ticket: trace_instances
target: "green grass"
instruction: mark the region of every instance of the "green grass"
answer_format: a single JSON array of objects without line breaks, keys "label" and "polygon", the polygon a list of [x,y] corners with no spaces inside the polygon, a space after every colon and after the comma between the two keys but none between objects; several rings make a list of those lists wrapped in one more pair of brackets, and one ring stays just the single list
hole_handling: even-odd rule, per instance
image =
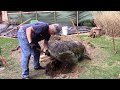
[{"label": "green grass", "polygon": [[16,39],[12,38],[4,38],[0,37],[0,42],[1,54],[9,64],[14,64],[14,62],[13,58],[11,58],[10,54],[11,56],[11,50],[15,48],[19,45],[18,43],[18,39],[14,38]]},{"label": "green grass", "polygon": [[81,36],[82,40],[85,40],[90,42],[95,45],[95,46],[100,48],[99,50],[95,52],[95,53],[97,57],[96,58],[95,57],[93,61],[89,62],[85,62],[85,61],[81,63],[79,63],[80,65],[85,67],[85,71],[82,73],[80,73],[80,77],[78,78],[91,79],[117,79],[119,74],[120,74],[120,45],[119,47],[120,43],[120,38],[116,38],[115,40],[115,44],[117,53],[115,54],[113,53],[113,49],[112,38],[104,36],[97,38],[90,38],[86,36],[82,36],[82,38]]},{"label": "green grass", "polygon": [[[78,65],[83,67],[84,69],[80,74],[79,79],[117,79],[119,74],[120,74],[120,43],[120,38],[116,38],[115,40],[116,48],[117,53],[115,54],[111,51],[113,51],[112,39],[109,37],[104,36],[96,38],[92,38],[88,37],[85,35],[81,35],[80,39],[91,42],[96,48],[94,53],[94,57],[91,61],[87,60],[81,61]],[[21,72],[20,67],[17,62],[17,64],[15,64],[14,60],[11,56],[11,50],[17,47],[19,44],[17,39],[5,38],[0,38],[0,48],[2,48],[2,54],[5,58],[9,64],[13,66],[8,70],[7,69],[4,73],[0,78],[20,78],[20,74]],[[44,74],[43,77],[47,78]],[[41,77],[43,76],[39,77],[37,78],[43,78]],[[13,77],[10,76],[12,75]]]},{"label": "green grass", "polygon": [[10,55],[12,54],[11,50],[14,49],[19,45],[18,40],[19,39],[13,38],[4,38],[0,37],[0,42],[1,54],[4,58],[7,63],[7,65],[10,67],[6,68],[5,69],[2,74],[1,72],[0,75],[0,79],[15,79],[15,78],[19,79],[21,77],[20,74],[21,76],[20,72],[21,74],[20,65],[14,61],[16,60]]}]

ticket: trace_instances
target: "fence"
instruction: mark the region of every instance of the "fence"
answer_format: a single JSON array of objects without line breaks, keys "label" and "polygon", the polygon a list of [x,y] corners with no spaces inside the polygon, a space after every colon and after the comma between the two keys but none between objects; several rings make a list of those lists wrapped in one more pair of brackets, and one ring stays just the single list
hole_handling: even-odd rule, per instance
[{"label": "fence", "polygon": [[[30,18],[33,20],[35,20],[51,23],[56,23],[67,24],[72,25],[72,24],[69,17],[71,16],[75,24],[78,26],[79,24],[80,23],[86,20],[91,20],[93,19],[92,15],[90,11],[28,11],[30,12],[26,11],[8,11],[7,14],[8,18],[8,22],[12,24],[19,24],[26,20]],[[27,23],[29,23],[28,21]]]}]

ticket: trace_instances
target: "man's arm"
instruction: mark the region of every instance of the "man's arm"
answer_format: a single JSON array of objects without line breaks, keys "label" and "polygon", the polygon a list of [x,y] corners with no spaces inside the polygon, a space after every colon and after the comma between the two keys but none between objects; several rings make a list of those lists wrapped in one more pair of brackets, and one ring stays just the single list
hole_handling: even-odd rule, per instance
[{"label": "man's arm", "polygon": [[45,55],[50,56],[50,52],[48,50],[48,41],[44,40],[44,48],[43,52],[45,52]]},{"label": "man's arm", "polygon": [[44,51],[43,49],[44,53],[47,49],[48,51],[48,41],[44,40]]},{"label": "man's arm", "polygon": [[32,32],[34,32],[32,27],[30,27],[26,29],[26,33],[29,44],[30,43],[32,42]]}]

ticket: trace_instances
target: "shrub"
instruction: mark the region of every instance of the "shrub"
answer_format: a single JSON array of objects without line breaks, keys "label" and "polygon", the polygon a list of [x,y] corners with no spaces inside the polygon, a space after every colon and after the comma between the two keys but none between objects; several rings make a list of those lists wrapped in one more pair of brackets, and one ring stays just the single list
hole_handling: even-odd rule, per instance
[{"label": "shrub", "polygon": [[119,30],[120,26],[120,12],[118,11],[93,11],[92,13],[93,15],[95,24],[98,25],[102,26],[102,30],[105,35],[113,36],[112,35],[112,31],[113,31],[115,36],[120,36],[120,28]]}]

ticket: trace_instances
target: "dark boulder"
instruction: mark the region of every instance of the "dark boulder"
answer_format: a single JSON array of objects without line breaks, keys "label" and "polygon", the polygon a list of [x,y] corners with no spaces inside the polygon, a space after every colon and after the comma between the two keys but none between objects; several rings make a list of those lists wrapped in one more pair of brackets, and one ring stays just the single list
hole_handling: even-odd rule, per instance
[{"label": "dark boulder", "polygon": [[49,49],[51,56],[55,58],[57,60],[64,63],[66,62],[70,63],[74,63],[78,62],[80,58],[84,55],[85,51],[85,47],[84,46],[81,42],[77,41],[57,41],[55,42],[50,42],[49,45]]}]

